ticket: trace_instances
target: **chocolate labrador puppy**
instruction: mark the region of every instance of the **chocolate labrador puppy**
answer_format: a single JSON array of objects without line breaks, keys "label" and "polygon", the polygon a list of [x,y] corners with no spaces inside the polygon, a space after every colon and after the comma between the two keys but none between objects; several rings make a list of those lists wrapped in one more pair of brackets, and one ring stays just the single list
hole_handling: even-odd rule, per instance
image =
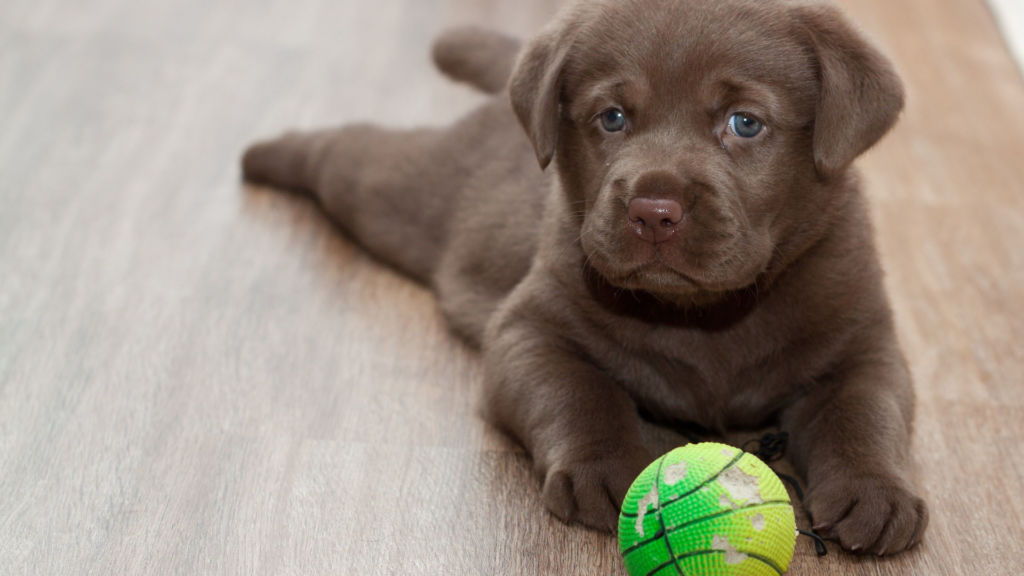
[{"label": "chocolate labrador puppy", "polygon": [[435,288],[451,327],[484,352],[486,368],[486,410],[492,421],[526,445],[543,480],[543,501],[558,518],[609,531],[616,526],[617,509],[632,479],[653,458],[641,440],[639,412],[661,421],[694,423],[712,431],[778,424],[791,435],[790,457],[809,484],[808,504],[818,528],[852,551],[891,555],[915,546],[927,525],[927,508],[910,483],[908,454],[914,400],[908,368],[897,343],[865,201],[851,163],[889,130],[904,105],[901,83],[888,61],[832,7],[773,0],[590,0],[573,5],[523,49],[511,38],[475,29],[451,31],[435,45],[435,59],[446,74],[497,95],[466,118],[447,128],[395,131],[364,125],[286,136],[250,147],[242,163],[250,181],[309,191],[344,229],[375,255]]}]

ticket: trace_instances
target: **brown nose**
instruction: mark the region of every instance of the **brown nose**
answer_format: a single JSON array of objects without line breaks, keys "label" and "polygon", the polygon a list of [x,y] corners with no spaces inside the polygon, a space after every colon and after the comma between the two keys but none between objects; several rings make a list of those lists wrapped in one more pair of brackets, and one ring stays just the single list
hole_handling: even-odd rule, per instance
[{"label": "brown nose", "polygon": [[669,199],[659,199],[639,197],[630,201],[628,208],[628,216],[631,227],[635,234],[647,241],[656,244],[664,242],[674,235],[683,217],[683,209],[679,202]]}]

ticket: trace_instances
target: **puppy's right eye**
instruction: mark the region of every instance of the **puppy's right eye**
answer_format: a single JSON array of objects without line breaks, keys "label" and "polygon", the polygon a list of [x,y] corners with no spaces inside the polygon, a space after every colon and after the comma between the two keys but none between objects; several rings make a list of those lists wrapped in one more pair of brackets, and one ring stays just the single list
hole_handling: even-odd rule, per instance
[{"label": "puppy's right eye", "polygon": [[730,117],[728,125],[729,129],[734,135],[747,139],[755,138],[764,131],[764,124],[752,115],[743,112],[739,112],[734,114]]},{"label": "puppy's right eye", "polygon": [[600,117],[602,128],[607,132],[612,133],[619,132],[625,129],[627,121],[624,111],[618,108],[610,108],[601,113]]}]

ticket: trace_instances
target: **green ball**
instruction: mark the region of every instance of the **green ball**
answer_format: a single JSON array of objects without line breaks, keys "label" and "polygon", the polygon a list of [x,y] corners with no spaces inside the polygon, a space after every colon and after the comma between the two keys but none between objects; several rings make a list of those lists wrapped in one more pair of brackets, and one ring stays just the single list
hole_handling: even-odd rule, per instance
[{"label": "green ball", "polygon": [[776,576],[786,572],[793,557],[797,533],[794,511],[788,493],[777,475],[759,459],[736,448],[716,443],[701,443],[677,448],[657,460],[641,473],[626,495],[619,521],[620,549],[629,573],[633,576]]}]

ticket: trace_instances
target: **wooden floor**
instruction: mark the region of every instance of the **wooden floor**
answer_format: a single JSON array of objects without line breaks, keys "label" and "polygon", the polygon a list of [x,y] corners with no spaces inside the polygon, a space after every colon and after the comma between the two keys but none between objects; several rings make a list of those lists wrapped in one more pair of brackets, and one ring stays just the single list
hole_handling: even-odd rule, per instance
[{"label": "wooden floor", "polygon": [[[481,365],[475,356],[449,337],[429,293],[369,260],[331,228],[308,202],[239,184],[237,158],[246,141],[287,128],[376,118],[397,125],[446,122],[467,111],[479,97],[443,81],[427,62],[428,43],[439,30],[454,23],[478,22],[526,34],[552,14],[555,0],[175,0],[3,0],[0,4],[0,575],[240,574],[352,575],[622,574],[612,538],[563,526],[544,512],[526,457],[476,416]],[[846,575],[1015,575],[1024,572],[1024,165],[1024,85],[982,0],[846,0],[850,13],[892,53],[909,84],[910,106],[897,132],[863,161],[904,346],[913,364],[920,397],[915,463],[934,518],[923,548],[895,560],[857,559],[836,551],[820,560],[802,540],[792,574]],[[651,440],[666,448],[681,439],[654,429]]]}]

